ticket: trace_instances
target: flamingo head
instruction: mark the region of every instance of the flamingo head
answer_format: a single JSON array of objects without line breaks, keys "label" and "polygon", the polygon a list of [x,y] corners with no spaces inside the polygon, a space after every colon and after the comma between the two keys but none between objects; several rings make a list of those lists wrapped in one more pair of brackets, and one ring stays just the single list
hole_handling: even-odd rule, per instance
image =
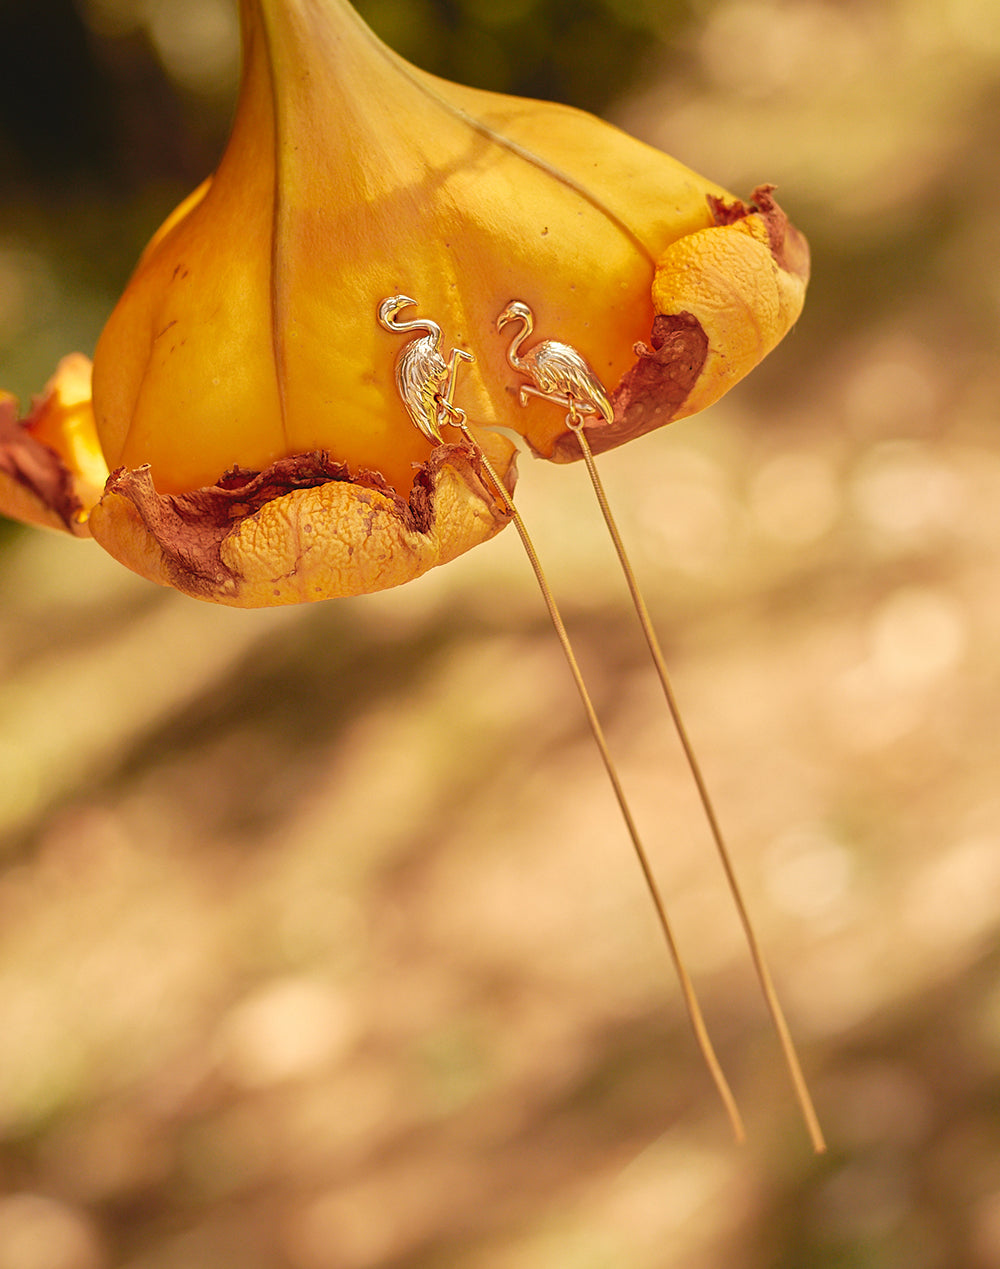
[{"label": "flamingo head", "polygon": [[531,311],[526,304],[518,300],[512,300],[496,320],[496,327],[499,332],[508,322],[520,319],[530,329],[533,323]]},{"label": "flamingo head", "polygon": [[382,301],[378,309],[378,318],[382,326],[389,330],[393,329],[397,315],[404,309],[416,304],[415,300],[405,295],[397,294]]}]

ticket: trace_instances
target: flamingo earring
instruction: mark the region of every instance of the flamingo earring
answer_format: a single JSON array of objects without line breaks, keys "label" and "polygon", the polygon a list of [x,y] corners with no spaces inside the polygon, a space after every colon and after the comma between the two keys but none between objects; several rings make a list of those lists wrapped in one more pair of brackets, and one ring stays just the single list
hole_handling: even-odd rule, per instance
[{"label": "flamingo earring", "polygon": [[424,330],[424,337],[409,341],[398,356],[395,368],[395,379],[397,390],[412,421],[425,438],[436,444],[442,443],[441,426],[452,413],[455,374],[459,360],[471,362],[475,360],[472,354],[460,349],[453,349],[447,362],[440,352],[441,327],[429,319],[418,319],[401,322],[396,319],[403,309],[417,305],[415,300],[401,294],[384,299],[378,307],[378,321],[389,332]]},{"label": "flamingo earring", "polygon": [[600,416],[609,424],[613,422],[614,412],[603,385],[581,354],[570,345],[554,340],[544,340],[521,354],[521,344],[533,334],[534,322],[532,310],[523,301],[513,300],[498,317],[496,323],[498,331],[512,321],[521,321],[522,328],[509,345],[506,358],[514,370],[530,379],[532,383],[520,385],[519,402],[525,407],[529,395],[561,405],[575,418],[588,415]]},{"label": "flamingo earring", "polygon": [[[441,327],[427,318],[398,322],[399,311],[417,302],[401,294],[382,301],[378,308],[378,321],[388,332],[423,331],[425,335],[409,340],[397,356],[395,372],[396,388],[414,425],[431,441],[442,443],[441,426],[457,426],[485,472],[518,532],[579,694],[595,744],[599,752],[648,888],[681,988],[683,999],[700,1050],[727,1112],[737,1141],[743,1141],[745,1133],[740,1112],[712,1045],[692,981],[684,963],[650,863],[558,607],[525,524],[506,487],[468,428],[465,412],[453,402],[457,361],[475,361],[473,354],[454,348],[447,362],[440,351]],[[525,328],[510,350],[511,365],[527,374],[529,366],[542,366],[533,386],[524,385],[521,396],[535,395],[564,404],[575,419],[595,412],[593,405],[600,399],[610,412],[610,405],[599,381],[575,349],[549,341],[526,354],[522,362],[513,360],[521,341],[531,333],[531,313],[526,305],[515,303],[502,316],[505,321],[520,318]]]},{"label": "flamingo earring", "polygon": [[583,356],[574,347],[553,339],[544,339],[521,352],[522,344],[534,333],[534,313],[525,302],[513,299],[495,321],[499,332],[511,321],[521,321],[521,328],[507,348],[507,360],[512,368],[531,382],[520,384],[519,399],[522,408],[532,396],[566,408],[566,425],[576,436],[593,489],[620,564],[686,760],[744,932],[751,956],[809,1134],[817,1152],[825,1149],[824,1139],[791,1035],[749,913],[714,806],[673,690],[661,647],[603,487],[585,429],[588,419],[594,427],[614,422],[614,409],[601,382]]}]

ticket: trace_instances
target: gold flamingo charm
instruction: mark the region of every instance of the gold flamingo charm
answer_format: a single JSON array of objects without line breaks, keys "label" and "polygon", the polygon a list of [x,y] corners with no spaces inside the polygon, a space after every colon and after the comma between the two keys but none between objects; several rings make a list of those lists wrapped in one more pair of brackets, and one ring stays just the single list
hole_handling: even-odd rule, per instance
[{"label": "gold flamingo charm", "polygon": [[440,427],[453,416],[452,399],[456,367],[459,360],[471,362],[475,360],[472,354],[460,349],[453,349],[447,362],[440,352],[441,327],[430,319],[397,320],[397,315],[404,309],[417,304],[413,298],[399,294],[382,300],[378,310],[378,321],[389,332],[420,330],[426,332],[422,337],[410,340],[401,350],[395,365],[396,386],[411,420],[422,434],[434,444],[444,443]]},{"label": "gold flamingo charm", "polygon": [[614,412],[604,387],[591,367],[576,349],[570,345],[554,340],[541,341],[522,353],[521,346],[534,330],[533,311],[524,301],[512,300],[496,321],[498,332],[511,321],[521,321],[522,327],[507,349],[507,359],[512,368],[532,382],[520,386],[519,402],[523,407],[530,395],[564,406],[574,421],[585,415],[598,415],[611,424]]}]

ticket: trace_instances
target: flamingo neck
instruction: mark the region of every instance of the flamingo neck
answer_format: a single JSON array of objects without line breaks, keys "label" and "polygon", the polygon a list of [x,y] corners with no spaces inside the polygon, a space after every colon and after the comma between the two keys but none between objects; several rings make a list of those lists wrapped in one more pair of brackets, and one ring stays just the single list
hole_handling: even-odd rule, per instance
[{"label": "flamingo neck", "polygon": [[416,319],[401,321],[393,317],[390,322],[395,330],[400,331],[423,330],[437,341],[441,338],[441,329],[435,322],[425,319]]},{"label": "flamingo neck", "polygon": [[512,367],[521,370],[521,362],[519,356],[520,350],[522,345],[532,332],[533,325],[529,317],[519,315],[517,319],[521,322],[521,330],[514,337],[509,346],[507,354],[508,360]]}]

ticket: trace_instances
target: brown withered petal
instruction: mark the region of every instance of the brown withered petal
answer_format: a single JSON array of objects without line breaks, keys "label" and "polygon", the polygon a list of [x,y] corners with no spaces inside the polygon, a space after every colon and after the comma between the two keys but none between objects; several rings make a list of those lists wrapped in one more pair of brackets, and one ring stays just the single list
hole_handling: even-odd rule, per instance
[{"label": "brown withered petal", "polygon": [[3,393],[0,397],[0,505],[8,516],[32,524],[75,532],[86,531],[77,519],[82,506],[73,491],[71,477],[55,453],[36,440],[19,421],[16,398]]},{"label": "brown withered petal", "polygon": [[107,472],[96,436],[90,395],[91,362],[80,353],[64,357],[43,391],[34,400],[27,416],[19,418],[16,398],[0,391],[0,509],[4,514],[31,524],[67,531],[81,537],[89,536],[86,518],[91,505],[99,497]]},{"label": "brown withered petal", "polygon": [[90,515],[92,536],[111,554],[149,580],[176,588],[195,598],[240,607],[272,606],[367,593],[403,584],[490,538],[507,523],[507,515],[482,479],[476,457],[462,445],[438,446],[417,474],[409,500],[404,500],[378,474],[364,473],[352,479],[347,468],[320,451],[279,460],[259,474],[233,469],[215,486],[179,495],[158,494],[148,468],[113,472],[104,496]]}]

